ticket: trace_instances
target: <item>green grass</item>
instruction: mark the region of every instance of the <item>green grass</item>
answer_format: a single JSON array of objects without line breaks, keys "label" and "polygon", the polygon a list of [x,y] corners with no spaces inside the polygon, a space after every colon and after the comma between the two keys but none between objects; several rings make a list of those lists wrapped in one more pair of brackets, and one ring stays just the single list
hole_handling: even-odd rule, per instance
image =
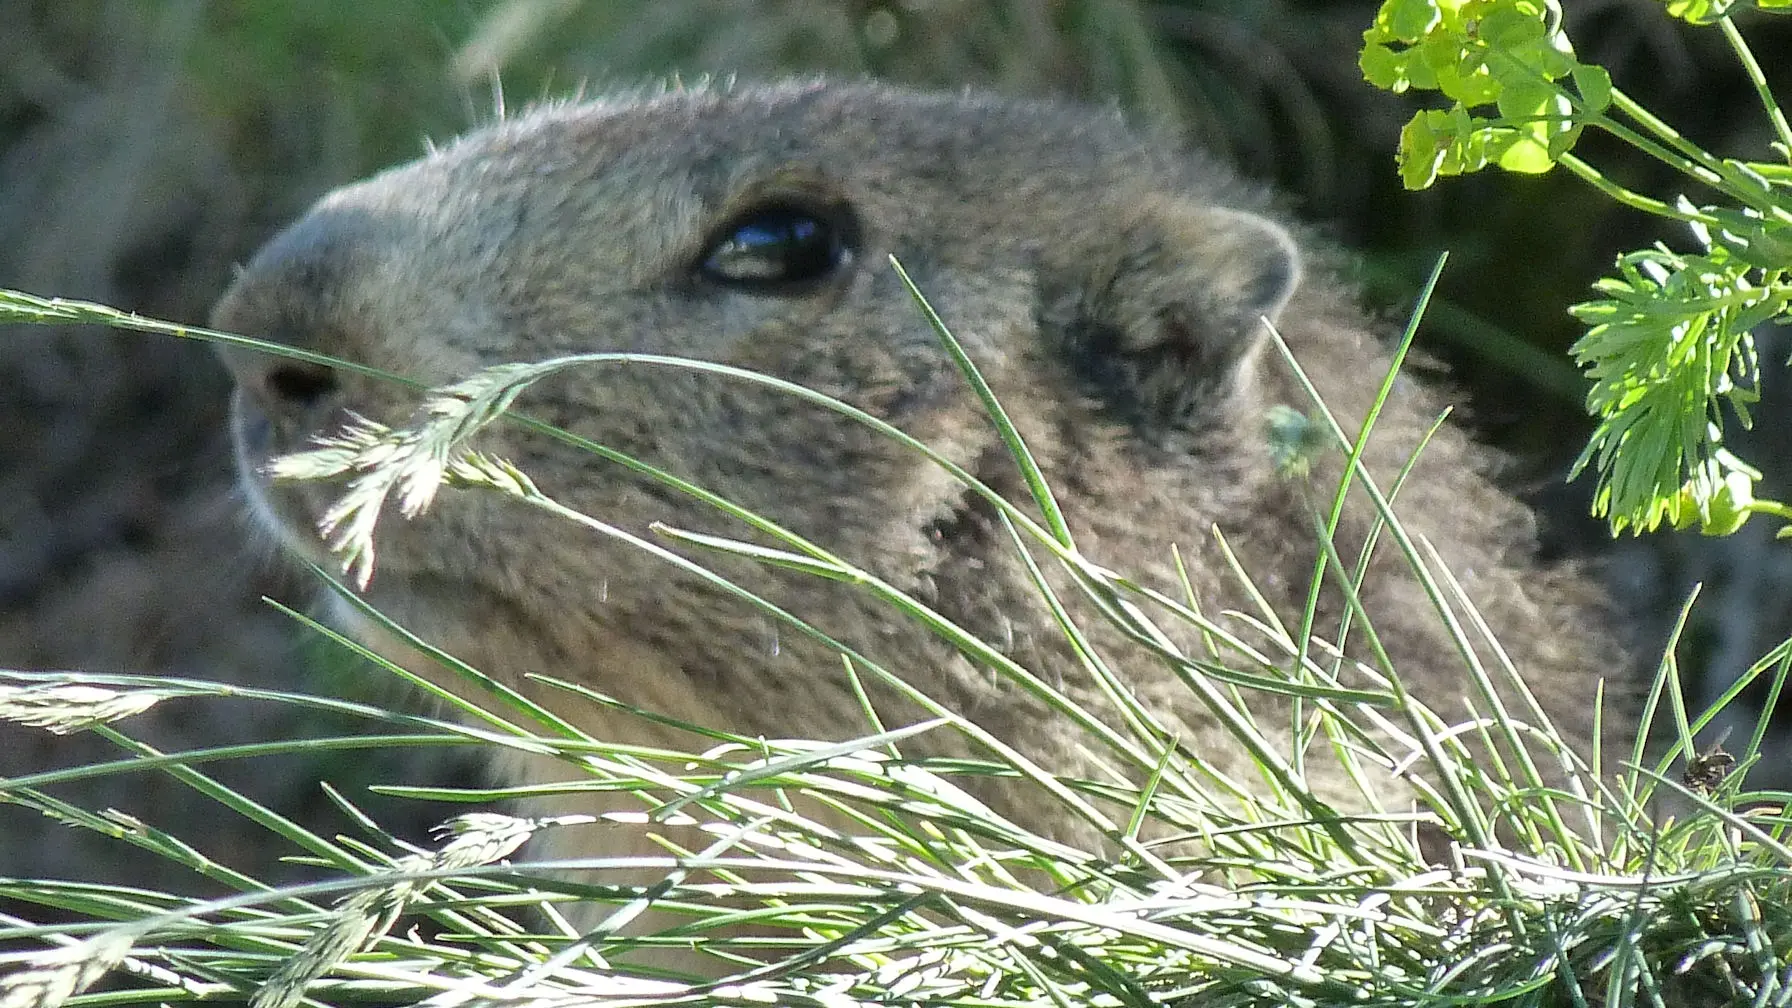
[{"label": "green grass", "polygon": [[[1457,583],[1393,515],[1404,474],[1369,474],[1358,463],[1369,426],[1351,440],[1315,398],[1282,455],[1340,451],[1348,482],[1315,495],[1319,558],[1304,613],[1276,613],[1235,566],[1256,612],[1217,615],[1143,587],[1083,556],[1052,500],[1049,485],[943,323],[926,310],[1022,467],[1031,501],[1007,501],[959,470],[952,474],[996,507],[1048,605],[1115,703],[1090,711],[898,589],[813,543],[654,468],[509,412],[536,379],[571,368],[691,367],[718,381],[758,381],[868,425],[951,469],[949,462],[878,420],[812,391],[722,365],[632,354],[595,354],[493,368],[435,392],[414,429],[365,426],[281,465],[287,478],[349,478],[333,534],[351,581],[371,571],[382,505],[391,498],[418,513],[441,484],[504,494],[724,584],[688,554],[721,553],[851,584],[935,632],[1085,728],[1116,769],[1104,780],[1057,779],[873,661],[739,587],[727,587],[783,625],[832,646],[853,676],[901,688],[930,715],[915,725],[882,725],[850,742],[770,742],[687,725],[710,749],[692,754],[599,740],[418,641],[445,669],[491,688],[490,700],[475,705],[316,627],[452,706],[454,718],[420,717],[347,701],[181,680],[81,674],[0,673],[0,716],[54,731],[95,731],[121,748],[118,761],[0,781],[0,797],[184,865],[220,899],[68,881],[0,878],[0,898],[57,918],[0,917],[0,1008],[252,999],[261,1008],[311,1002],[587,1004],[1342,1005],[1784,1005],[1792,1002],[1792,796],[1745,790],[1766,721],[1735,752],[1736,768],[1701,780],[1681,770],[1712,710],[1688,710],[1668,651],[1645,711],[1671,741],[1661,752],[1571,753],[1495,649]],[[635,795],[640,812],[607,814],[621,828],[697,827],[712,840],[699,850],[666,843],[663,856],[532,863],[517,854],[530,835],[589,826],[592,816],[457,815],[434,850],[405,845],[332,790],[359,833],[326,838],[218,783],[208,765],[289,750],[373,745],[479,746],[557,755],[590,791]],[[1378,534],[1400,552],[1456,635],[1483,718],[1461,731],[1404,689],[1357,597],[1368,555],[1339,556],[1328,537],[1353,486],[1383,517]],[[485,424],[521,421],[744,519],[776,547],[664,528],[645,539],[564,507],[510,465],[466,448]],[[86,775],[165,772],[261,827],[324,880],[276,888],[208,859],[201,836],[180,837],[56,799],[54,787]],[[1047,583],[1051,567],[1206,702],[1263,770],[1249,785],[1212,775],[1168,742]],[[155,704],[202,704],[220,698],[318,707],[362,723],[356,734],[159,754],[127,735],[128,716]],[[1011,823],[968,794],[968,779],[1018,774],[1108,838],[1103,850],[1079,850]],[[1425,766],[1414,807],[1388,808],[1366,783],[1359,813],[1343,815],[1300,785],[1305,763],[1333,758],[1358,779],[1402,760]],[[75,303],[0,291],[0,321],[93,323],[307,354]],[[1241,698],[1252,689],[1296,698],[1306,727],[1294,752],[1271,742]],[[924,759],[904,752],[914,734],[958,730],[981,743],[977,759]],[[484,806],[541,790],[387,788],[387,795]],[[1760,661],[1715,706],[1765,677],[1774,704],[1792,666],[1792,646]],[[1345,624],[1320,625],[1317,600],[1324,584],[1354,600]],[[654,955],[654,948],[695,949],[702,971],[684,974]],[[1194,625],[1210,644],[1200,653],[1178,651],[1166,626]],[[1372,656],[1354,689],[1338,682],[1345,648]],[[564,705],[617,702],[566,683]],[[1494,738],[1512,759],[1485,759]]]}]

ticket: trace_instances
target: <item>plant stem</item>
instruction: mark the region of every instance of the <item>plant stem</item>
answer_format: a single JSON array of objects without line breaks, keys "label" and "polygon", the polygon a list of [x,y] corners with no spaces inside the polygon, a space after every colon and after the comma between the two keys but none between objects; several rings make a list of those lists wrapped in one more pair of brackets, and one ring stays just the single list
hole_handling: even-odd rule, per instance
[{"label": "plant stem", "polygon": [[1763,499],[1755,499],[1746,506],[1745,510],[1752,513],[1765,514],[1784,519],[1792,520],[1792,507],[1779,501]]},{"label": "plant stem", "polygon": [[[1669,144],[1685,161],[1710,174],[1711,178],[1704,178],[1699,172],[1674,158],[1664,157],[1662,159],[1714,187],[1721,187],[1722,179],[1721,164],[1699,146],[1686,139],[1664,121],[1660,119],[1622,91],[1614,87],[1611,93],[1611,105]],[[1622,137],[1627,131],[1620,127],[1611,131]]]},{"label": "plant stem", "polygon": [[1588,124],[1600,128],[1682,173],[1706,185],[1722,190],[1725,180],[1720,176],[1689,159],[1608,117],[1599,117]]},{"label": "plant stem", "polygon": [[1787,156],[1792,158],[1792,128],[1768,85],[1761,67],[1731,18],[1726,16],[1718,20],[1719,27],[1735,52],[1769,116],[1780,143],[1785,147]]},{"label": "plant stem", "polygon": [[1649,213],[1689,223],[1699,223],[1711,226],[1721,226],[1716,219],[1701,213],[1685,211],[1628,189],[1612,181],[1590,165],[1573,154],[1564,154],[1559,159],[1559,163],[1588,183],[1619,203]]}]

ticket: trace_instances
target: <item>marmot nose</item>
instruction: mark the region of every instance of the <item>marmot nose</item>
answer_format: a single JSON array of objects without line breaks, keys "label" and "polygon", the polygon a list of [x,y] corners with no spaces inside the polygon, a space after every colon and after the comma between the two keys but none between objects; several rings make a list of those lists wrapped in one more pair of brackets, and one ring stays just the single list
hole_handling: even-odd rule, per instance
[{"label": "marmot nose", "polygon": [[342,383],[333,369],[323,365],[281,357],[245,348],[232,347],[221,350],[221,356],[240,390],[275,419],[310,417],[333,410],[341,398]]},{"label": "marmot nose", "polygon": [[295,411],[315,411],[318,407],[328,405],[340,393],[340,384],[334,370],[321,365],[271,357],[263,357],[267,364],[259,376],[259,388],[255,391],[273,408]]},{"label": "marmot nose", "polygon": [[[353,314],[363,276],[371,271],[368,221],[354,213],[315,210],[262,248],[214,309],[212,319],[215,328],[319,353],[354,357],[356,352],[345,335],[344,316]],[[309,416],[339,404],[345,379],[323,364],[277,356],[242,346],[220,346],[220,354],[242,392],[273,418]]]},{"label": "marmot nose", "polygon": [[338,425],[344,418],[345,396],[341,381],[331,368],[309,362],[292,360],[233,346],[222,353],[238,387],[232,401],[234,437],[245,465],[258,465],[269,457],[300,449],[314,438]]}]

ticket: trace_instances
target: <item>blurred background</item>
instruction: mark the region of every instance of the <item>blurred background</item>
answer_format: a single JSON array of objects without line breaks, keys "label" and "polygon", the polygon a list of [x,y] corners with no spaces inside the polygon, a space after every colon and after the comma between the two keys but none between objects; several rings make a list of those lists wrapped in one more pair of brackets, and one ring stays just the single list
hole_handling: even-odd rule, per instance
[{"label": "blurred background", "polygon": [[[1706,584],[1681,649],[1707,697],[1787,633],[1792,545],[1775,545],[1762,521],[1725,541],[1666,535],[1615,542],[1586,515],[1590,484],[1562,481],[1589,428],[1566,348],[1579,334],[1565,312],[1626,248],[1683,237],[1659,222],[1613,206],[1565,174],[1448,179],[1428,193],[1401,192],[1393,160],[1398,130],[1416,105],[1362,83],[1355,53],[1375,5],[1323,0],[320,0],[0,0],[0,286],[102,302],[164,318],[202,323],[233,267],[326,189],[420,154],[426,145],[542,98],[709,78],[825,75],[1118,104],[1138,121],[1215,150],[1285,195],[1287,207],[1353,253],[1368,307],[1398,323],[1440,251],[1452,258],[1420,336],[1430,377],[1454,386],[1461,419],[1512,458],[1502,477],[1540,507],[1547,552],[1592,557],[1639,625],[1644,652],[1655,650],[1693,582]],[[227,381],[204,347],[160,338],[74,329],[0,328],[0,667],[156,672],[396,700],[259,600],[264,593],[302,603],[308,590],[282,570],[237,514],[223,432]],[[1584,59],[1608,66],[1618,85],[1699,142],[1725,154],[1767,157],[1768,123],[1719,35],[1669,22],[1658,0],[1566,0],[1568,25]],[[315,782],[323,777],[359,798],[367,781],[466,782],[469,767],[434,754],[422,765],[324,757],[219,765],[218,777],[321,829],[344,828]],[[280,876],[256,829],[169,779],[139,775],[56,792],[94,807],[114,807],[203,843],[206,853],[241,869]],[[0,805],[0,873],[161,881],[121,845],[58,825],[33,810]],[[169,702],[127,726],[165,750],[348,729],[266,704]],[[0,777],[115,755],[100,741],[0,726]],[[1792,471],[1785,369],[1774,365],[1754,435],[1734,438],[1744,456],[1782,478]],[[1587,157],[1638,190],[1669,196],[1681,187],[1664,169],[1588,133]],[[1742,25],[1781,95],[1792,97],[1792,19],[1748,19]],[[375,804],[377,813],[412,841],[450,809]],[[1785,362],[1787,342],[1767,333],[1764,360]]]}]

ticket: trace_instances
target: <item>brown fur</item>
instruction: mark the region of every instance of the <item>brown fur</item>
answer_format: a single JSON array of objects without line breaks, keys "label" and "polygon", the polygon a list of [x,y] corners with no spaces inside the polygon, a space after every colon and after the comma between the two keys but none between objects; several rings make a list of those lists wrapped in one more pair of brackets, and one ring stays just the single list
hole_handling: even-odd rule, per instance
[{"label": "brown fur", "polygon": [[[1037,455],[1085,555],[1176,595],[1171,543],[1182,548],[1206,612],[1250,608],[1212,539],[1216,525],[1287,621],[1299,611],[1314,562],[1313,520],[1300,483],[1277,474],[1262,427],[1267,405],[1308,403],[1264,340],[1257,317],[1267,312],[1347,425],[1362,418],[1389,358],[1343,288],[1309,262],[1254,192],[1209,161],[1141,139],[1111,115],[983,98],[925,96],[869,86],[800,85],[552,107],[481,131],[417,162],[332,194],[253,261],[216,312],[217,323],[442,383],[495,363],[605,349],[702,357],[765,371],[844,397],[918,436],[1016,501],[1024,498],[1016,466],[885,258],[896,254],[967,348]],[[694,722],[762,736],[847,738],[870,730],[836,657],[644,552],[592,535],[494,495],[449,492],[423,520],[386,523],[370,598],[407,627],[510,683],[544,671]],[[752,385],[660,367],[605,365],[538,386],[525,410],[729,496],[904,588],[1097,710],[1107,709],[1045,610],[990,509],[927,461],[834,415]],[[1435,543],[1568,737],[1588,746],[1595,683],[1613,654],[1597,593],[1580,577],[1534,563],[1529,513],[1486,480],[1484,455],[1448,427],[1432,441],[1398,504],[1408,528]],[[723,561],[718,567],[868,654],[1054,771],[1095,774],[1067,725],[981,667],[850,587]],[[841,213],[856,221],[850,262],[811,289],[774,295],[736,292],[695,270],[728,221],[771,201]],[[400,390],[264,358],[233,356],[246,461],[295,447],[347,405],[378,418],[402,418],[412,400]],[[646,536],[651,522],[739,536],[744,530],[704,505],[512,428],[494,443],[560,501]],[[1364,601],[1409,688],[1442,710],[1473,692],[1454,647],[1392,548],[1384,543]],[[1109,631],[1096,639],[1193,752],[1247,782],[1249,760],[1182,684]],[[1367,453],[1370,470],[1390,480],[1440,408],[1433,395],[1403,379]],[[293,547],[320,556],[310,525],[328,487],[266,488],[252,471],[247,479]],[[607,737],[689,744],[634,718],[595,712],[556,693],[556,706]],[[1049,830],[1058,816],[1028,784],[983,787],[1002,810]],[[1358,501],[1337,544],[1354,558],[1374,514]],[[939,731],[906,744],[910,752],[971,751]],[[1314,784],[1335,795],[1342,781],[1314,760]],[[1336,452],[1314,474],[1319,489],[1336,480]],[[1319,629],[1336,626],[1341,600],[1328,596]],[[257,414],[271,416],[278,436],[257,441]],[[915,712],[886,702],[886,721],[904,724]]]}]

